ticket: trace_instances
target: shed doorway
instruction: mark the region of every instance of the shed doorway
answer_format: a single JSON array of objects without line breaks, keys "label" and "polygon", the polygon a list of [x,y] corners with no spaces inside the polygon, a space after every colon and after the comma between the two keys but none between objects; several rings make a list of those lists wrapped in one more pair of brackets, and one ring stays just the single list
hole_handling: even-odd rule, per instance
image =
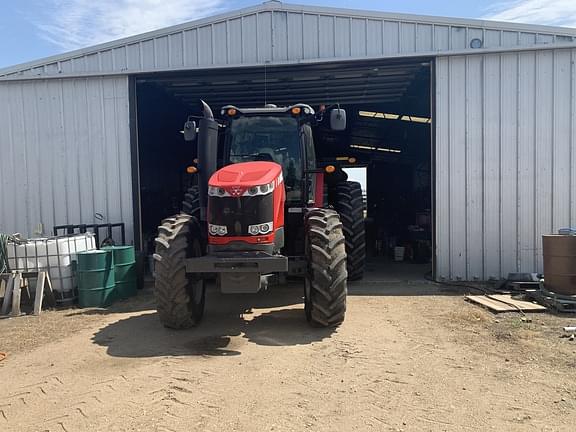
[{"label": "shed doorway", "polygon": [[254,107],[269,103],[284,106],[304,102],[316,109],[321,105],[338,104],[347,111],[348,126],[345,132],[332,132],[318,128],[314,133],[318,160],[339,160],[355,179],[355,173],[362,172],[361,182],[365,195],[367,265],[365,278],[403,279],[421,279],[432,271],[433,247],[432,103],[431,99],[432,79],[430,58],[419,58],[400,61],[365,61],[250,68],[226,69],[157,74],[135,78],[139,186],[139,196],[141,248],[149,256],[153,250],[157,227],[162,219],[179,211],[184,193],[191,180],[185,169],[195,157],[195,149],[182,138],[181,129],[189,115],[201,115],[199,99],[205,100],[217,115],[223,105],[231,104],[241,107]]}]

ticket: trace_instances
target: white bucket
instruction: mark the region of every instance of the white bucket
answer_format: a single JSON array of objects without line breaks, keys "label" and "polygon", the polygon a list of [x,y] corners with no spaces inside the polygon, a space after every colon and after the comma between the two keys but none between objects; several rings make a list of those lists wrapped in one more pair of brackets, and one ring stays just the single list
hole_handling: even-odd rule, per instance
[{"label": "white bucket", "polygon": [[398,246],[394,248],[394,260],[398,262],[404,261],[405,251],[405,247],[399,246]]}]

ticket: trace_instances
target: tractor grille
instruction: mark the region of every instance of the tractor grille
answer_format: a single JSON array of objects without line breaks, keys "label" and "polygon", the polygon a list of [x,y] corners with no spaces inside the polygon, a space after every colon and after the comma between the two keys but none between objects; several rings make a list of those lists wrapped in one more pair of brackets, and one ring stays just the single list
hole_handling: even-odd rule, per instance
[{"label": "tractor grille", "polygon": [[209,196],[208,205],[208,223],[227,227],[227,236],[249,236],[248,227],[251,225],[266,223],[273,221],[273,192],[267,195],[232,197],[227,197]]}]

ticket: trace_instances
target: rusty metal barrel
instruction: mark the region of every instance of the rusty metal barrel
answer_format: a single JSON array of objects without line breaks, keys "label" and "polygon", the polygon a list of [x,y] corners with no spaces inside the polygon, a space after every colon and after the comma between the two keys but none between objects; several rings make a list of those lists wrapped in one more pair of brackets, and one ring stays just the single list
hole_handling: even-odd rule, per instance
[{"label": "rusty metal barrel", "polygon": [[572,235],[542,235],[543,247],[544,277],[546,290],[562,295],[576,295],[576,236]]}]

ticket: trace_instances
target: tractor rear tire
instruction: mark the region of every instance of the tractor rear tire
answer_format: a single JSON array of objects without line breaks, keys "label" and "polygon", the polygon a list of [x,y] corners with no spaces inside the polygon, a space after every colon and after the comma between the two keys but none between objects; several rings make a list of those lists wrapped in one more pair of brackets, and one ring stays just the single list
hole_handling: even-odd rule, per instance
[{"label": "tractor rear tire", "polygon": [[187,214],[193,216],[199,220],[200,218],[200,209],[199,190],[199,186],[191,186],[185,194],[184,199],[182,203],[182,212]]},{"label": "tractor rear tire", "polygon": [[335,209],[339,214],[343,225],[343,229],[346,240],[347,263],[348,277],[349,280],[358,280],[363,278],[366,258],[366,250],[365,227],[363,201],[362,191],[360,183],[351,181],[345,181],[337,184],[334,189],[333,197],[333,204]]},{"label": "tractor rear tire", "polygon": [[311,325],[321,327],[333,327],[342,323],[345,317],[347,290],[347,278],[345,240],[340,219],[337,212],[327,209],[312,209],[305,216],[306,242],[306,256],[308,266],[305,279],[305,309],[307,320]]},{"label": "tractor rear tire", "polygon": [[186,266],[185,262],[187,258],[203,256],[200,232],[200,226],[195,218],[189,215],[182,213],[173,217],[163,220],[156,239],[155,268],[155,295],[157,306],[157,310],[160,320],[165,327],[176,329],[188,328],[194,326],[200,322],[203,316],[205,304],[205,281],[197,275],[186,273]]}]

